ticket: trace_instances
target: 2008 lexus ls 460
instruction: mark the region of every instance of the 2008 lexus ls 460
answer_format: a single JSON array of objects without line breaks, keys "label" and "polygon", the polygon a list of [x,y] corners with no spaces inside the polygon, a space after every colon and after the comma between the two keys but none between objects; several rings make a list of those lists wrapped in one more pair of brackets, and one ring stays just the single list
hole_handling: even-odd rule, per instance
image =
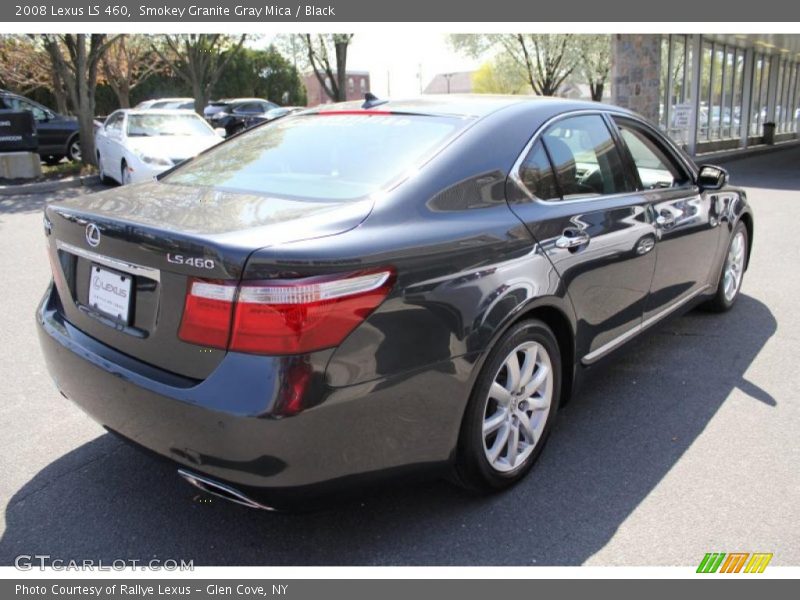
[{"label": "2008 lexus ls 460", "polygon": [[51,203],[43,218],[54,279],[37,311],[39,335],[48,367],[60,391],[110,431],[176,462],[182,476],[198,487],[240,503],[264,508],[386,475],[441,469],[469,488],[489,491],[505,488],[525,476],[542,450],[559,408],[590,367],[663,318],[700,304],[722,312],[737,300],[753,238],[753,218],[743,190],[728,186],[725,170],[711,166],[698,167],[670,140],[637,115],[612,106],[557,99],[459,96],[385,102],[370,96],[366,101],[325,106],[285,117],[234,137],[149,182]]}]

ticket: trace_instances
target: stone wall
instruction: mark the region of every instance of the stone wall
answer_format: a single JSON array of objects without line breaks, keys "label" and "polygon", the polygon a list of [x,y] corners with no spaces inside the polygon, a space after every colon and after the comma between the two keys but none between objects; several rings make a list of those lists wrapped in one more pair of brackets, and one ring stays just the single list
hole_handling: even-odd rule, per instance
[{"label": "stone wall", "polygon": [[630,109],[657,123],[659,112],[660,93],[659,89],[661,61],[661,34],[617,34],[612,37],[612,62],[611,91],[613,104]]}]

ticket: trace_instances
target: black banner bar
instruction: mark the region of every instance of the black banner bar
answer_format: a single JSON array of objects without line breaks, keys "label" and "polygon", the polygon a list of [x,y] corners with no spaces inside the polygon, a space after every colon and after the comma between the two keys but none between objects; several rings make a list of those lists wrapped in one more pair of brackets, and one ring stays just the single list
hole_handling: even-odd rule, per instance
[{"label": "black banner bar", "polygon": [[[239,580],[131,580],[117,579],[7,580],[0,582],[0,597],[5,599],[52,600],[160,600],[164,598],[187,600],[305,600],[375,600],[413,600],[454,598],[465,600],[507,597],[530,598],[543,596],[601,598],[607,593],[616,598],[647,598],[651,600],[670,599],[705,592],[716,596],[723,595],[731,600],[772,592],[777,597],[788,597],[793,580],[763,579],[757,582],[754,578],[741,577],[725,579],[711,575],[688,580],[582,580],[504,579],[482,580],[426,580],[416,579],[394,580],[377,579],[371,580],[293,580],[289,579]],[[778,596],[784,590],[787,596]]]},{"label": "black banner bar", "polygon": [[667,2],[644,2],[640,0],[607,0],[600,2],[554,2],[550,0],[494,0],[490,2],[474,0],[406,0],[390,2],[371,0],[334,0],[313,2],[290,0],[127,0],[13,0],[0,6],[0,21],[7,23],[80,22],[206,22],[210,24],[224,22],[261,22],[268,24],[295,22],[321,23],[332,22],[462,22],[476,23],[497,22],[698,22],[800,22],[800,3],[781,0],[711,0],[704,2],[693,0],[671,0]]}]

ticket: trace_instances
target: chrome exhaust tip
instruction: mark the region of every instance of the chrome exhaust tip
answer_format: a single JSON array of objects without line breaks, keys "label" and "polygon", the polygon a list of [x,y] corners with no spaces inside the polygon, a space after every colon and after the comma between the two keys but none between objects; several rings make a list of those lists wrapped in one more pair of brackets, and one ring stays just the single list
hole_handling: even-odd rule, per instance
[{"label": "chrome exhaust tip", "polygon": [[259,503],[233,487],[211,479],[183,469],[178,469],[178,475],[195,487],[206,493],[249,508],[272,511],[276,510],[275,508]]}]

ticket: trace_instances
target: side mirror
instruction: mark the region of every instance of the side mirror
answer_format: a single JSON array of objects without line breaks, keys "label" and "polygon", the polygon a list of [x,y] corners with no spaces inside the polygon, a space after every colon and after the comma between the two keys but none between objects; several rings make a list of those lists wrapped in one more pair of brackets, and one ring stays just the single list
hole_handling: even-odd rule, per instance
[{"label": "side mirror", "polygon": [[219,128],[214,128],[214,131],[216,135],[222,138],[225,138],[227,134],[225,128],[217,127]]},{"label": "side mirror", "polygon": [[701,165],[696,183],[703,190],[718,190],[724,187],[728,182],[728,173],[724,168],[711,165]]}]

